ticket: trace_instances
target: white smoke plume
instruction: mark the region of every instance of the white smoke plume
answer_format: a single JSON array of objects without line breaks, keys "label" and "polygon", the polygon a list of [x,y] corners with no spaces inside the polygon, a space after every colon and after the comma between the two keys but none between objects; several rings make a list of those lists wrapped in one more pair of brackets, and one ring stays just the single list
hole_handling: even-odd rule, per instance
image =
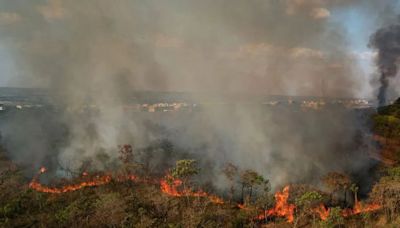
[{"label": "white smoke plume", "polygon": [[[53,135],[42,125],[54,123],[35,117],[24,121],[32,123],[16,132],[16,121],[4,124],[2,131],[12,156],[26,163],[44,163],[48,157],[55,157],[61,165],[77,169],[85,159],[94,157],[102,151],[116,158],[117,146],[129,142],[136,148],[144,147],[155,140],[166,138],[179,148],[216,164],[215,171],[226,162],[233,162],[244,168],[253,168],[269,178],[275,186],[289,181],[310,180],[321,173],[331,170],[357,171],[363,168],[368,157],[353,146],[352,140],[359,134],[360,128],[348,114],[337,111],[319,116],[301,114],[286,110],[281,114],[267,112],[258,106],[212,107],[189,117],[168,118],[155,115],[151,118],[126,113],[123,108],[132,99],[132,91],[184,91],[193,93],[195,102],[218,101],[223,93],[253,96],[280,94],[294,96],[357,97],[366,95],[361,92],[369,83],[362,80],[353,56],[348,48],[342,27],[329,20],[333,12],[343,7],[358,7],[367,10],[386,9],[393,1],[384,6],[373,1],[339,1],[256,0],[252,1],[226,0],[183,1],[133,0],[62,1],[58,0],[28,2],[16,1],[0,1],[0,42],[17,67],[13,81],[16,85],[48,88],[53,102],[59,108],[55,122],[68,132],[62,145],[50,146]],[[79,114],[82,107],[93,105],[98,111],[89,115]],[[149,129],[149,121],[151,126],[162,126],[165,132],[159,133]],[[34,161],[21,157],[21,152],[29,158],[36,157]],[[205,98],[195,94],[215,94]]]}]

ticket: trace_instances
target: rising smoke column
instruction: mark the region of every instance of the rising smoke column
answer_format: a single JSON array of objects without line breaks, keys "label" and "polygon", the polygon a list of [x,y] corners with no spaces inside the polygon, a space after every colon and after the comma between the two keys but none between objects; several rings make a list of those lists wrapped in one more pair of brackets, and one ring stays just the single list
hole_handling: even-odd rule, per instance
[{"label": "rising smoke column", "polygon": [[387,101],[387,90],[389,87],[390,79],[396,76],[398,72],[398,60],[400,56],[400,18],[396,24],[391,25],[380,29],[372,35],[369,46],[378,50],[377,64],[379,68],[380,72],[380,86],[378,94],[379,107],[385,105]]},{"label": "rising smoke column", "polygon": [[[313,95],[338,96],[350,97],[360,94],[359,90],[365,82],[359,78],[361,74],[354,74],[354,59],[349,56],[345,33],[342,27],[332,23],[330,13],[345,7],[367,8],[376,14],[382,3],[373,0],[303,1],[294,0],[280,1],[202,0],[172,0],[163,2],[155,0],[124,0],[112,2],[107,0],[85,1],[38,0],[21,3],[14,1],[0,1],[0,16],[3,11],[3,23],[0,27],[0,46],[6,47],[16,66],[15,80],[23,85],[47,87],[56,106],[61,107],[50,125],[48,115],[34,115],[3,122],[7,126],[0,128],[10,153],[23,164],[45,165],[51,169],[49,158],[55,158],[54,166],[77,170],[87,159],[102,168],[101,162],[96,162],[98,155],[105,153],[112,158],[117,158],[117,144],[132,144],[135,149],[151,145],[152,141],[165,138],[200,161],[202,167],[216,162],[215,173],[220,174],[219,167],[228,161],[238,165],[242,169],[250,168],[268,177],[273,187],[293,182],[317,180],[316,175],[330,171],[354,171],[365,167],[367,156],[354,149],[354,137],[358,131],[356,120],[340,110],[323,114],[294,112],[282,108],[272,113],[262,107],[251,107],[244,105],[216,106],[178,118],[166,115],[141,116],[137,113],[128,116],[122,107],[130,101],[132,90],[178,91],[203,92],[210,94],[210,99],[194,95],[195,102],[222,100],[223,96],[210,92],[245,92],[254,95],[262,94]],[[177,160],[168,153],[157,152],[150,156],[155,167],[161,167],[161,160]],[[97,107],[89,116],[81,114],[80,110],[88,105]],[[69,135],[64,137],[64,131],[59,132],[60,124]],[[18,15],[11,20],[6,15]],[[56,141],[56,134],[63,138]],[[61,145],[52,145],[61,140]]]}]

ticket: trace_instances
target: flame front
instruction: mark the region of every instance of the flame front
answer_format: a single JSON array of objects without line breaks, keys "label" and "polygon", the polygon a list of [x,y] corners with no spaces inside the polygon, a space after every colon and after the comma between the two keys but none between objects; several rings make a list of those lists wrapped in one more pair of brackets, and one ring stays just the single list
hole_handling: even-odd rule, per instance
[{"label": "flame front", "polygon": [[[351,209],[345,209],[341,212],[344,217],[348,217],[350,216],[368,212],[379,210],[381,207],[378,203],[374,203],[363,205],[358,201],[356,201],[354,207]],[[313,210],[313,211],[318,214],[321,220],[327,220],[330,214],[330,208],[327,208],[322,204]]]},{"label": "flame front", "polygon": [[[104,185],[109,183],[112,179],[111,175],[98,176],[94,179],[89,181],[85,181],[78,184],[68,185],[58,188],[44,186],[38,182],[39,176],[47,171],[46,167],[41,167],[38,173],[32,180],[29,185],[30,188],[40,192],[56,194],[64,193],[78,190],[87,187],[91,187]],[[178,189],[182,186],[183,182],[181,180],[172,178],[169,174],[167,177],[159,181],[161,191],[166,194],[171,196],[178,197],[186,196],[199,197],[204,197],[208,198],[212,202],[218,204],[222,204],[224,203],[223,199],[219,197],[214,195],[210,195],[202,190],[195,192],[188,188],[185,188],[180,191]],[[125,175],[123,176],[119,176],[114,180],[119,182],[130,181],[137,181],[150,182],[148,181],[139,179],[137,176],[131,175]],[[85,172],[81,175],[88,176],[88,173]]]},{"label": "flame front", "polygon": [[[274,208],[271,209],[267,211],[266,215],[269,216],[285,217],[290,224],[294,221],[294,215],[295,205],[291,204],[288,203],[289,193],[289,186],[286,186],[280,193],[279,191],[275,193],[275,200],[276,202]],[[257,217],[260,219],[265,219],[265,213]]]},{"label": "flame front", "polygon": [[[86,181],[76,184],[68,185],[61,187],[57,188],[55,187],[48,187],[41,184],[38,180],[40,175],[46,172],[48,170],[44,167],[41,167],[38,173],[32,180],[29,185],[30,188],[40,192],[48,193],[57,194],[75,191],[79,190],[86,187],[91,187],[105,185],[111,182],[112,178],[110,175],[97,176],[92,180]],[[131,180],[133,181],[137,179],[137,177],[132,175],[128,175],[121,177],[117,178],[117,181],[122,181]],[[84,171],[83,176],[87,176],[89,175],[85,172]]]},{"label": "flame front", "polygon": [[29,187],[35,190],[40,192],[57,194],[69,192],[78,190],[87,187],[97,186],[104,185],[110,182],[112,177],[108,176],[100,176],[102,177],[98,177],[93,180],[79,183],[80,184],[69,185],[58,188],[54,188],[48,187],[41,185],[35,178],[29,185]]},{"label": "flame front", "polygon": [[189,188],[184,188],[181,190],[178,189],[182,187],[183,181],[179,179],[174,179],[172,176],[168,175],[163,179],[160,182],[160,187],[162,192],[168,195],[176,197],[190,196],[193,197],[203,197],[207,198],[212,202],[218,204],[222,204],[224,203],[223,199],[219,198],[219,197],[214,195],[210,195],[204,191],[200,190],[196,192],[193,191]]},{"label": "flame front", "polygon": [[354,206],[353,209],[345,209],[342,214],[346,217],[363,213],[368,212],[379,210],[381,207],[379,204],[375,203],[368,204],[364,205],[360,203],[362,202],[356,201]]},{"label": "flame front", "polygon": [[[119,182],[130,181],[152,183],[157,183],[160,185],[160,189],[164,194],[175,197],[203,197],[216,204],[224,204],[223,199],[215,195],[211,195],[201,190],[197,191],[193,191],[192,189],[183,187],[183,181],[179,179],[176,179],[169,175],[159,181],[151,180],[141,179],[133,175],[123,175],[115,178],[114,180]],[[76,184],[68,185],[61,187],[48,187],[38,183],[39,176],[47,171],[46,167],[41,167],[37,175],[32,180],[29,185],[30,188],[40,192],[57,194],[76,191],[86,187],[91,187],[105,185],[111,182],[113,179],[111,175],[97,176],[94,179]],[[273,216],[286,218],[289,223],[294,222],[294,217],[295,205],[288,203],[290,190],[288,185],[283,190],[275,193],[275,206],[271,209],[265,211],[256,218],[260,220]],[[377,210],[382,207],[378,204],[375,203],[363,205],[361,202],[357,201],[352,209],[344,209],[341,214],[346,217],[363,213]],[[321,220],[327,220],[330,214],[331,209],[320,203],[320,205],[312,210],[314,213],[318,214]],[[238,203],[237,207],[243,210],[249,210],[246,206]],[[85,171],[82,175],[85,177],[89,175]]]}]

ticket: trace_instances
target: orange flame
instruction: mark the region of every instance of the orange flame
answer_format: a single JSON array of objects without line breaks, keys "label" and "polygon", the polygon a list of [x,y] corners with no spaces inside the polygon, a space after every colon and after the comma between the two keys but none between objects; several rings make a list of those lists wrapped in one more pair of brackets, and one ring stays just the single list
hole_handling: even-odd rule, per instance
[{"label": "orange flame", "polygon": [[[286,186],[280,193],[279,191],[275,193],[275,198],[276,202],[274,208],[271,209],[267,211],[266,215],[270,216],[285,217],[290,224],[294,221],[294,215],[295,205],[291,204],[288,204],[289,192],[289,186]],[[265,219],[265,215],[263,214],[262,214],[258,216],[258,219]]]},{"label": "orange flame", "polygon": [[[94,179],[89,181],[85,181],[77,184],[62,186],[64,187],[54,188],[45,186],[39,183],[38,178],[39,176],[47,171],[46,167],[41,167],[39,171],[38,175],[33,178],[29,185],[30,188],[40,192],[57,194],[69,192],[78,190],[86,187],[90,187],[104,185],[109,183],[112,179],[111,175],[98,176]],[[200,197],[204,197],[208,198],[212,202],[218,204],[222,204],[224,203],[223,199],[217,196],[208,194],[202,190],[195,192],[190,189],[184,189],[181,191],[178,190],[181,186],[183,184],[181,180],[175,179],[168,175],[166,178],[160,181],[160,187],[162,192],[168,195],[178,197],[187,196]],[[131,175],[126,175],[124,176],[118,176],[115,180],[119,182],[130,181],[139,181],[150,182],[145,180],[140,180],[137,176]],[[88,173],[85,172],[81,175],[88,176]]]},{"label": "orange flame", "polygon": [[[345,209],[342,211],[342,215],[345,217],[349,217],[350,216],[359,214],[367,212],[375,211],[380,209],[381,207],[379,204],[375,203],[363,205],[358,201],[356,201],[354,207],[351,209]],[[321,205],[313,210],[313,211],[317,213],[321,219],[321,220],[325,220],[324,221],[328,219],[330,212],[330,208],[326,208],[322,203]]]},{"label": "orange flame", "polygon": [[78,184],[63,186],[65,187],[55,188],[47,187],[40,184],[36,179],[32,180],[30,184],[29,183],[29,187],[35,190],[40,192],[57,194],[69,192],[78,190],[87,187],[97,186],[104,185],[110,182],[112,177],[108,176],[100,176],[102,177],[98,177],[95,179],[90,181],[84,182]]},{"label": "orange flame", "polygon": [[179,190],[183,184],[182,180],[176,179],[169,175],[167,175],[166,178],[161,180],[160,183],[160,187],[162,192],[170,196],[181,197],[186,196],[199,197],[203,197],[207,198],[212,202],[218,204],[222,204],[224,203],[223,199],[219,198],[219,197],[214,195],[210,195],[202,190],[195,192],[188,188],[185,188],[181,190]]},{"label": "orange flame", "polygon": [[236,206],[240,209],[244,210],[248,210],[248,208],[243,204],[239,204]]},{"label": "orange flame", "polygon": [[356,201],[354,206],[353,209],[347,209],[343,210],[342,214],[346,217],[359,214],[362,213],[374,211],[379,210],[381,207],[382,206],[376,203],[374,203],[364,205],[360,203],[362,202]]},{"label": "orange flame", "polygon": [[46,172],[48,170],[44,167],[41,167],[39,171],[39,174],[42,174]]},{"label": "orange flame", "polygon": [[320,204],[318,207],[313,210],[316,213],[320,216],[321,220],[325,220],[324,221],[328,219],[330,212],[330,208],[326,208],[324,204]]},{"label": "orange flame", "polygon": [[[110,175],[98,176],[97,176],[92,180],[86,181],[76,184],[68,185],[61,187],[58,188],[54,187],[48,187],[41,184],[38,180],[39,175],[40,175],[46,172],[48,170],[44,167],[41,167],[39,171],[38,175],[33,178],[29,185],[30,188],[35,190],[39,192],[57,194],[69,192],[78,190],[86,187],[90,187],[99,186],[107,184],[111,182],[112,178]],[[132,175],[128,175],[126,176],[119,177],[118,176],[117,181],[124,181],[129,180],[133,181],[137,180],[137,177]],[[88,173],[84,172],[82,176],[88,176]]]},{"label": "orange flame", "polygon": [[[86,181],[76,184],[68,185],[61,187],[47,187],[38,182],[38,176],[48,171],[45,167],[41,167],[37,175],[32,180],[29,185],[30,188],[40,192],[56,194],[64,193],[78,190],[87,187],[91,187],[105,185],[112,181],[111,175],[97,176],[92,180]],[[176,179],[169,175],[164,178],[156,182],[160,184],[160,190],[165,194],[176,197],[190,196],[193,197],[204,197],[216,204],[224,204],[223,199],[215,195],[210,195],[202,190],[194,191],[189,188],[182,188],[183,183],[182,180]],[[274,208],[265,211],[256,218],[260,220],[270,216],[285,217],[290,224],[294,221],[294,215],[295,205],[288,203],[289,193],[289,186],[285,186],[283,190],[275,193],[275,200],[276,202]],[[377,210],[381,208],[380,204],[375,203],[363,205],[358,201],[356,201],[353,209],[344,209],[341,214],[346,217],[363,213]],[[331,209],[322,204],[321,204],[316,208],[312,210],[317,213],[322,220],[328,219]],[[143,180],[133,175],[126,175],[115,178],[115,180],[119,182],[130,181],[138,181],[155,183],[155,181]],[[237,207],[243,210],[249,210],[246,206],[238,203]],[[85,172],[82,175],[86,177],[89,174]]]}]

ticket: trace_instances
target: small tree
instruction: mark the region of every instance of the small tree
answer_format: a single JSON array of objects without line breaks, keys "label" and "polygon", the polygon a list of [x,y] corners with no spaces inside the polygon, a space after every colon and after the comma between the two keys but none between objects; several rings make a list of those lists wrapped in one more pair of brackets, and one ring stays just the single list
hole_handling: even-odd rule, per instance
[{"label": "small tree", "polygon": [[299,219],[300,219],[306,216],[312,216],[312,224],[314,227],[315,221],[315,214],[312,209],[316,207],[317,205],[321,203],[322,198],[323,198],[321,194],[315,191],[309,191],[307,192],[306,192],[295,200],[297,212],[298,212],[298,216],[296,217],[295,226],[297,226]]},{"label": "small tree", "polygon": [[333,202],[333,195],[337,192],[343,191],[344,195],[344,199],[343,204],[346,204],[347,200],[347,191],[350,186],[351,182],[350,178],[346,175],[341,173],[334,172],[330,172],[322,178],[322,180],[327,187],[331,190],[331,199]]},{"label": "small tree", "polygon": [[343,227],[344,225],[344,218],[342,214],[342,211],[340,207],[335,207],[330,209],[330,212],[328,217],[325,221],[321,221],[320,226],[321,227],[332,228],[339,227]]},{"label": "small tree", "polygon": [[191,176],[198,174],[199,170],[197,166],[197,162],[194,160],[177,160],[176,163],[175,167],[171,170],[171,176],[176,179],[181,179],[183,184],[184,189],[185,188],[188,180]]},{"label": "small tree", "polygon": [[262,184],[262,193],[257,199],[256,203],[257,207],[262,209],[264,216],[263,215],[266,224],[267,223],[268,215],[267,217],[267,212],[268,208],[272,207],[274,201],[274,197],[272,193],[271,195],[271,188],[269,180],[264,180]]},{"label": "small tree", "polygon": [[354,200],[356,204],[358,201],[358,192],[359,188],[356,184],[352,184],[350,187],[350,191],[354,194]]},{"label": "small tree", "polygon": [[244,193],[246,188],[247,189],[248,195],[249,200],[251,200],[253,192],[253,188],[256,186],[258,186],[262,185],[265,181],[263,177],[256,172],[252,170],[246,170],[242,173],[241,177],[242,187],[242,201],[243,203],[245,198]]}]

